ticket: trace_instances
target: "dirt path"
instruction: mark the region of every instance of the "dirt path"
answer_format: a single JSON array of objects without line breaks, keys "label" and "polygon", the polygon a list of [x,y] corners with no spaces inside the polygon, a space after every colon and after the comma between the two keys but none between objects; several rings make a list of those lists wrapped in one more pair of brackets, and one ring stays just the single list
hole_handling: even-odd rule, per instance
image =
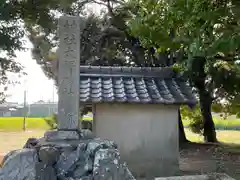
[{"label": "dirt path", "polygon": [[181,149],[180,154],[180,168],[183,174],[201,174],[214,172],[225,173],[237,179],[240,179],[240,152],[232,153],[234,152],[228,152],[223,149],[222,146],[196,144],[192,145],[188,145],[187,147]]}]

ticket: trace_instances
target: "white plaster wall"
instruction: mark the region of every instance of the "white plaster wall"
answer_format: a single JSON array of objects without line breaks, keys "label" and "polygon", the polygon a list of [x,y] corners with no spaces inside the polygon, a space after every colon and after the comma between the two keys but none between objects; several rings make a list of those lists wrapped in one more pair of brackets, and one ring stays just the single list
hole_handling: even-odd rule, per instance
[{"label": "white plaster wall", "polygon": [[97,104],[95,107],[94,123],[93,130],[98,137],[115,141],[118,145],[120,150],[121,158],[127,162],[132,172],[139,177],[143,176],[163,176],[174,175],[178,169],[178,159],[179,155],[178,140],[178,106],[162,105],[124,104]]}]

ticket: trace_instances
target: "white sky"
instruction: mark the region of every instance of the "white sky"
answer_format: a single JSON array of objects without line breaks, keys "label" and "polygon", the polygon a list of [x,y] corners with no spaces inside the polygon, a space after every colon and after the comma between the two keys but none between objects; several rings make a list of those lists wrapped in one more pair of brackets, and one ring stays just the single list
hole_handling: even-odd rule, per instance
[{"label": "white sky", "polygon": [[24,66],[24,71],[28,74],[24,77],[19,78],[15,75],[11,75],[10,74],[9,79],[13,80],[17,80],[21,82],[18,84],[13,85],[9,85],[9,89],[8,89],[7,93],[10,97],[6,98],[8,102],[15,102],[22,103],[24,100],[24,90],[26,87],[27,95],[27,102],[30,103],[35,102],[40,100],[49,101],[56,101],[57,99],[57,93],[55,85],[54,87],[54,82],[46,77],[41,68],[39,65],[37,65],[36,61],[32,59],[31,52],[31,43],[27,41],[26,46],[29,49],[25,52],[16,52],[17,57],[16,60],[21,63],[22,66]]}]

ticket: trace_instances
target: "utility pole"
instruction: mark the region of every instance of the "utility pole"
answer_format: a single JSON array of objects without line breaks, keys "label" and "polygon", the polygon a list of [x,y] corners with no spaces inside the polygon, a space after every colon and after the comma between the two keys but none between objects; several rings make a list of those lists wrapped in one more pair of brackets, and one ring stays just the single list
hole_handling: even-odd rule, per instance
[{"label": "utility pole", "polygon": [[26,119],[27,113],[26,100],[26,88],[24,91],[24,113],[23,126],[23,131],[26,131]]},{"label": "utility pole", "polygon": [[27,96],[26,98],[27,94],[27,90],[26,92],[27,86],[27,80],[25,76],[24,83],[24,104],[23,111],[24,115],[23,120],[23,131],[26,131],[26,119],[27,113],[26,100]]}]

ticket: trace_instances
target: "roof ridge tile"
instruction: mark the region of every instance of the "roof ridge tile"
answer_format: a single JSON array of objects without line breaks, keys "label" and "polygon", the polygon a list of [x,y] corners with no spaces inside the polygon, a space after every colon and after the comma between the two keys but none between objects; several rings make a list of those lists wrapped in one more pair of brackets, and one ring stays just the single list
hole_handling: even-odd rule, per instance
[{"label": "roof ridge tile", "polygon": [[128,76],[135,75],[146,76],[150,76],[157,77],[155,76],[161,77],[161,76],[165,78],[171,77],[175,74],[171,68],[172,67],[141,67],[123,66],[81,66],[80,69],[80,74],[86,74],[99,75],[106,74],[111,75],[109,74],[128,75]]}]

